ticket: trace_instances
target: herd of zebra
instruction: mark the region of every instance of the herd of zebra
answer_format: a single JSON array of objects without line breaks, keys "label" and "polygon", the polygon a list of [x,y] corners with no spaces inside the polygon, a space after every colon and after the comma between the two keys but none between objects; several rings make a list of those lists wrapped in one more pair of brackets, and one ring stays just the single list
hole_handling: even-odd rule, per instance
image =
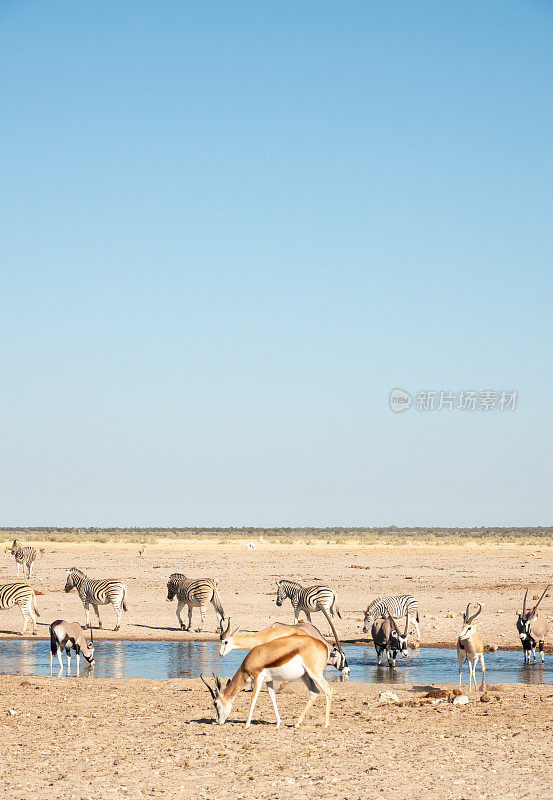
[{"label": "herd of zebra", "polygon": [[[205,622],[207,605],[212,603],[221,635],[226,618],[219,592],[217,579],[204,578],[191,579],[180,573],[172,573],[167,584],[167,601],[177,600],[176,614],[181,631],[191,631],[193,608],[200,608],[200,622],[195,632],[201,632]],[[98,606],[111,604],[116,614],[115,631],[119,630],[123,612],[127,610],[127,589],[123,581],[116,579],[91,579],[78,569],[72,566],[66,573],[65,593],[75,588],[84,606],[87,627],[91,629],[90,606],[94,609],[98,622],[98,627],[103,628]],[[294,625],[302,613],[311,624],[311,613],[322,612],[328,621],[336,640],[336,646],[341,650],[332,619],[335,615],[341,617],[335,592],[327,586],[304,587],[292,580],[277,580],[276,604],[279,608],[286,599],[290,599],[294,613]],[[379,617],[388,616],[394,619],[406,618],[407,626],[412,622],[420,640],[419,620],[417,600],[410,595],[377,599],[370,604],[365,612],[364,631],[370,630],[371,623]],[[28,624],[32,623],[32,634],[36,634],[38,611],[35,592],[29,584],[20,582],[0,585],[0,611],[19,606],[24,620],[23,635],[26,631]],[[13,544],[4,550],[14,556],[17,567],[17,577],[22,566],[25,578],[30,579],[38,551],[32,546],[23,546],[19,540],[14,540]],[[182,620],[181,613],[186,606],[188,615],[187,624]],[[230,623],[226,627],[227,634]]]}]

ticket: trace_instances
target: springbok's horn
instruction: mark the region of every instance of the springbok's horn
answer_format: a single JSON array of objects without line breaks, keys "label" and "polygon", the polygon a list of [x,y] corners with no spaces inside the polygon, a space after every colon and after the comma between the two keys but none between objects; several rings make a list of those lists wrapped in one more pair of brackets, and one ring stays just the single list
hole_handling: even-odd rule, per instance
[{"label": "springbok's horn", "polygon": [[479,608],[478,609],[467,621],[467,623],[472,623],[474,620],[480,613],[482,609],[482,606],[479,602],[478,604]]},{"label": "springbok's horn", "polygon": [[526,608],[526,602],[528,593],[528,589],[527,588],[524,596],[523,605],[522,615],[523,617],[525,616]]},{"label": "springbok's horn", "polygon": [[226,637],[230,629],[231,622],[229,616],[228,620],[228,624],[225,630],[221,621],[220,625],[220,630],[219,634],[221,642]]},{"label": "springbok's horn", "polygon": [[550,585],[548,585],[537,602],[532,611],[531,616],[533,617],[535,614],[539,605],[543,599],[547,591],[550,587]]},{"label": "springbok's horn", "polygon": [[201,679],[208,689],[213,699],[215,700],[216,696],[215,692],[208,682],[204,679],[203,675],[199,675]]},{"label": "springbok's horn", "polygon": [[470,601],[467,606],[466,610],[463,616],[465,624],[468,622],[470,605]]}]

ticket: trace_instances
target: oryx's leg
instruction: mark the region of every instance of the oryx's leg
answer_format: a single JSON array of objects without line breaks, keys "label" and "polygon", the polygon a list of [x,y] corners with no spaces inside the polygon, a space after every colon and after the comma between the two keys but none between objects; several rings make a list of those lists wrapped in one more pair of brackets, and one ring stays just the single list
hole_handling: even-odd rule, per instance
[{"label": "oryx's leg", "polygon": [[273,705],[276,717],[276,727],[279,728],[281,724],[281,721],[276,701],[276,698],[274,689],[274,685],[273,681],[267,681],[266,685],[268,693]]},{"label": "oryx's leg", "polygon": [[186,628],[185,624],[182,619],[181,616],[181,612],[185,605],[186,604],[182,601],[178,600],[177,605],[176,615],[179,622],[180,628],[181,630],[185,630]]},{"label": "oryx's leg", "polygon": [[78,649],[77,648],[76,655],[76,661],[77,669],[76,673],[78,677],[79,675],[79,668],[80,654]]},{"label": "oryx's leg", "polygon": [[62,652],[62,650],[60,646],[58,645],[57,653],[57,657],[60,665],[60,671],[63,671]]},{"label": "oryx's leg", "polygon": [[67,666],[67,675],[70,676],[71,670],[71,652],[70,648],[66,648]]},{"label": "oryx's leg", "polygon": [[262,684],[262,678],[260,674],[255,677],[250,709],[248,717],[246,723],[245,728],[249,728],[252,718],[254,709]]},{"label": "oryx's leg", "polygon": [[200,611],[201,617],[199,626],[196,630],[196,632],[201,632],[202,629],[205,621],[206,615],[206,610],[205,606],[201,605],[200,607]]},{"label": "oryx's leg", "polygon": [[539,650],[541,658],[542,664],[544,663],[544,642],[543,640],[539,642]]},{"label": "oryx's leg", "polygon": [[481,687],[482,691],[485,691],[486,687],[485,678],[486,669],[485,665],[485,661],[483,653],[480,656],[481,665],[482,673],[482,682]]}]

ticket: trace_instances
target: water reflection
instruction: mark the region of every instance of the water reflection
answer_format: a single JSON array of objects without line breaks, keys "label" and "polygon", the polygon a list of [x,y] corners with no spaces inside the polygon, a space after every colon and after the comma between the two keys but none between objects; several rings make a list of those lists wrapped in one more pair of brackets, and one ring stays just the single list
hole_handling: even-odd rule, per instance
[{"label": "water reflection", "polygon": [[[170,641],[99,641],[95,642],[95,667],[85,667],[81,658],[81,676],[108,678],[173,678],[215,674],[226,676],[233,675],[246,654],[236,649],[223,659],[218,654],[218,642]],[[454,683],[458,682],[458,665],[456,651],[452,649],[422,648],[418,651],[410,651],[409,658],[396,661],[395,669],[386,665],[378,666],[374,649],[362,646],[348,646],[344,648],[351,670],[350,680],[374,683],[419,684]],[[488,683],[512,682],[529,683],[553,683],[553,660],[550,656],[544,665],[523,665],[521,653],[516,651],[499,651],[493,654],[486,654],[487,678]],[[0,642],[0,672],[25,675],[50,675],[50,650],[48,641],[10,640]],[[340,674],[331,668],[324,673],[329,681],[340,681]],[[463,682],[468,681],[468,672],[465,664],[463,675]]]}]

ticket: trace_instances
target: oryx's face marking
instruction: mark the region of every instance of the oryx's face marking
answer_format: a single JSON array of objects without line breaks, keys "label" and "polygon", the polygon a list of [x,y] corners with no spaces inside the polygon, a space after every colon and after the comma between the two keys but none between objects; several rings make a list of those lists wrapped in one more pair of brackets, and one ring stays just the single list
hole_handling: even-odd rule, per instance
[{"label": "oryx's face marking", "polygon": [[517,625],[517,628],[521,642],[531,639],[531,625],[532,619],[527,615],[523,616],[523,615],[519,613],[516,625]]},{"label": "oryx's face marking", "polygon": [[328,659],[328,664],[334,667],[338,670],[345,676],[349,675],[350,671],[345,654],[341,653],[336,645],[334,645]]}]

